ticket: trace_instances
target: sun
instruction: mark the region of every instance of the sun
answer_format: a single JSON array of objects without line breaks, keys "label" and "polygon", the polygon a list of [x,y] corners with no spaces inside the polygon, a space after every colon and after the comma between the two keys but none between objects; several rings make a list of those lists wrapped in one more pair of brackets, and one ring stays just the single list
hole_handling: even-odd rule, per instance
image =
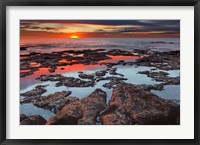
[{"label": "sun", "polygon": [[79,36],[75,35],[71,35],[70,38],[79,38]]}]

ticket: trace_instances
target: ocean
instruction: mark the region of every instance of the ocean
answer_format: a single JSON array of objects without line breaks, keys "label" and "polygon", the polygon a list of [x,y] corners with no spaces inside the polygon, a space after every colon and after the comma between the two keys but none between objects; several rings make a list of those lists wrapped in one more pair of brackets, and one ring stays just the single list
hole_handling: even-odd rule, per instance
[{"label": "ocean", "polygon": [[176,50],[180,50],[180,39],[178,38],[80,38],[76,39],[66,38],[51,38],[46,39],[42,38],[43,39],[36,38],[38,39],[21,39],[20,44],[22,46],[26,46],[28,47],[27,51],[21,51],[21,53],[32,52],[41,52],[39,53],[45,52],[43,53],[50,52],[54,52],[68,50],[76,50],[93,49],[91,50],[98,49],[119,49],[123,50],[144,49],[149,49],[153,51],[165,51]]}]

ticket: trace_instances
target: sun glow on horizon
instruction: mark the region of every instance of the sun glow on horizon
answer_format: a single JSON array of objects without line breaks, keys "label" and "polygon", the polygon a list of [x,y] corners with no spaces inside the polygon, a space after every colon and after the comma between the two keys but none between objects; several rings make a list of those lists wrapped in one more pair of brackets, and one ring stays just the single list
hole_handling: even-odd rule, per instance
[{"label": "sun glow on horizon", "polygon": [[70,38],[79,38],[79,36],[75,35],[71,35]]}]

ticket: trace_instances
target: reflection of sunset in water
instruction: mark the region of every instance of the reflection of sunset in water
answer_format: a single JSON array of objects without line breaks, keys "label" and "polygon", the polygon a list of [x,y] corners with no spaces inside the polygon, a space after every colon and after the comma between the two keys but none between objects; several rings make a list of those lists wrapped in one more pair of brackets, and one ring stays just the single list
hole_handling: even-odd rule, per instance
[{"label": "reflection of sunset in water", "polygon": [[[23,88],[30,85],[41,81],[37,80],[34,79],[42,75],[58,74],[61,73],[59,74],[74,72],[89,70],[93,70],[97,69],[106,68],[106,66],[104,65],[87,65],[79,64],[75,64],[73,65],[61,66],[57,67],[57,68],[54,73],[50,73],[49,70],[51,68],[38,68],[40,69],[36,71],[31,75],[29,75],[25,77],[20,78],[20,83],[21,81],[20,85],[22,85],[19,87]],[[20,72],[26,71],[25,72],[28,70],[22,70]],[[61,69],[62,68],[64,69]]]},{"label": "reflection of sunset in water", "polygon": [[[58,66],[53,74],[48,71],[52,68],[40,68],[32,74],[25,77],[20,78],[21,82],[21,87],[23,88],[30,85],[41,81],[37,80],[34,79],[42,75],[58,74],[62,74],[74,72],[84,71],[91,70],[105,69],[108,67],[105,65],[93,64],[89,65],[79,64],[72,64],[74,65]],[[115,63],[122,60],[126,62],[133,61],[136,59],[141,58],[141,56],[110,56],[110,55],[108,56],[112,58],[110,59],[108,59],[99,61],[99,63]],[[33,67],[40,67],[41,64],[36,62],[32,62],[29,64]],[[76,60],[69,61],[65,59],[60,59],[62,60],[57,61],[61,63],[73,62]],[[21,73],[25,72],[29,72],[31,70],[20,70]]]},{"label": "reflection of sunset in water", "polygon": [[122,61],[122,60],[126,62],[136,60],[134,59],[142,58],[142,56],[122,56],[124,55],[118,56],[113,56],[109,55],[108,56],[112,58],[110,59],[109,59],[98,61],[101,62],[108,63],[112,63],[120,61]]},{"label": "reflection of sunset in water", "polygon": [[[104,65],[94,64],[90,65],[78,64],[72,64],[74,65],[58,66],[54,73],[62,73],[73,72],[82,71],[98,69],[106,68],[106,66]],[[99,63],[104,63],[117,62],[122,60],[126,62],[135,60],[136,59],[141,58],[141,56],[108,56],[112,58],[110,59],[108,59],[99,61]],[[49,71],[50,68],[39,68],[39,70],[35,71],[32,75],[28,76],[30,80],[30,77],[32,77],[34,78],[44,74],[52,74]],[[41,65],[40,63],[32,62],[29,64],[33,67],[39,67]],[[62,59],[58,61],[61,63],[72,62],[74,61],[67,61],[66,59]],[[20,70],[20,72],[28,72],[31,70]],[[25,78],[27,78],[26,76]],[[22,79],[24,79],[23,77]]]},{"label": "reflection of sunset in water", "polygon": [[57,62],[61,63],[74,62],[76,62],[76,60],[69,60],[71,61],[64,59],[62,59]]},{"label": "reflection of sunset in water", "polygon": [[20,70],[20,73],[23,73],[30,72],[30,70]]},{"label": "reflection of sunset in water", "polygon": [[103,68],[106,68],[106,66],[100,65],[89,65],[79,64],[75,64],[73,65],[61,66],[57,67],[56,71],[54,72],[56,73],[60,73],[75,72],[80,71],[91,70]]},{"label": "reflection of sunset in water", "polygon": [[35,62],[31,62],[30,65],[32,67],[40,67],[42,65],[39,63]]}]

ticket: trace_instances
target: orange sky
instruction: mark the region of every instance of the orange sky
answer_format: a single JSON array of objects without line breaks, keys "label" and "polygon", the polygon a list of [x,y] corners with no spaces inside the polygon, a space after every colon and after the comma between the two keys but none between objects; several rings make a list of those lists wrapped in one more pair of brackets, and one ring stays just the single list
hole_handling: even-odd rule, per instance
[{"label": "orange sky", "polygon": [[20,34],[21,38],[70,38],[73,34],[81,38],[165,38],[176,38],[180,37],[180,20],[20,20]]}]

